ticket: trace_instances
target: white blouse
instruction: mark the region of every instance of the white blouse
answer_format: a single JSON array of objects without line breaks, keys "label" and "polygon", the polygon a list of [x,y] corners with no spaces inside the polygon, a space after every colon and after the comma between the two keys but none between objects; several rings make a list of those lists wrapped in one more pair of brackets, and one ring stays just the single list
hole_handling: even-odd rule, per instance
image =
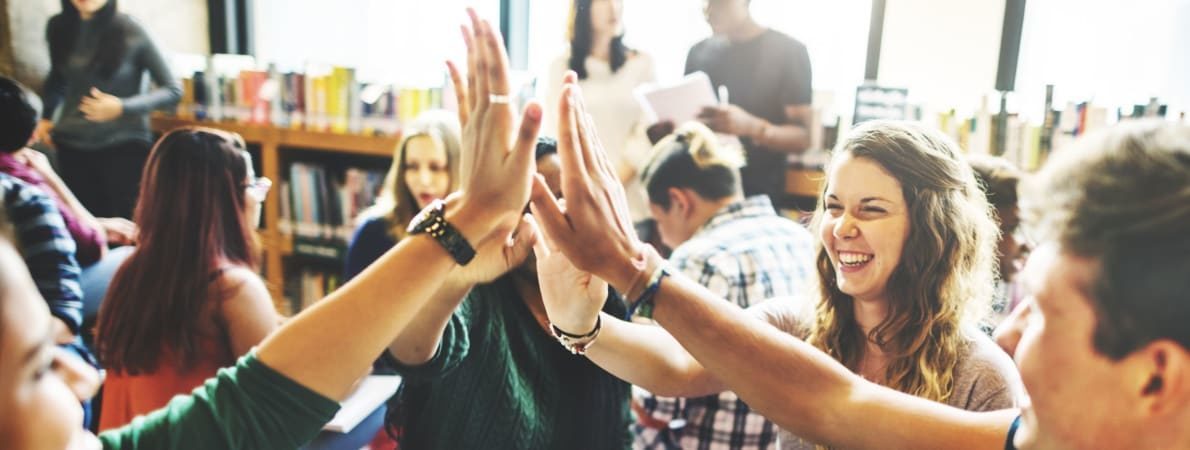
[{"label": "white blouse", "polygon": [[[589,57],[586,61],[587,78],[579,81],[589,114],[593,117],[599,137],[615,168],[622,172],[630,168],[636,175],[624,185],[630,213],[634,222],[650,217],[645,189],[639,180],[639,172],[647,161],[652,147],[644,133],[649,123],[644,123],[644,111],[632,92],[639,85],[655,81],[654,63],[650,56],[642,52],[633,52],[617,72],[613,73],[607,61]],[[568,69],[569,55],[562,55],[551,64],[545,109],[544,134],[557,136],[557,111],[561,93],[561,79]]]}]

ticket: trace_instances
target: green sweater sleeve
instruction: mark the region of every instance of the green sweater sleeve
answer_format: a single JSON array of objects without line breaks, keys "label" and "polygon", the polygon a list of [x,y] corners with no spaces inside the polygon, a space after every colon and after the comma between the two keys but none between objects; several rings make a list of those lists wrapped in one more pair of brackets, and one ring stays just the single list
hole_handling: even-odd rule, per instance
[{"label": "green sweater sleeve", "polygon": [[240,359],[236,366],[219,370],[218,374],[189,395],[176,397],[163,408],[138,418],[124,427],[99,435],[105,449],[114,450],[170,449],[174,450],[205,449],[271,449],[296,448],[312,439],[337,411],[339,404],[304,387],[260,362],[253,352]]}]

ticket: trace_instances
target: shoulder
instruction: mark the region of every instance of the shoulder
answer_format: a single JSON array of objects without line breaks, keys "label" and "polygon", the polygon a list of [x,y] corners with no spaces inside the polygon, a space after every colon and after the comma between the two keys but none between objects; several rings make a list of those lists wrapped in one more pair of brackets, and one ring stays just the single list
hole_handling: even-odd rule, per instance
[{"label": "shoulder", "polygon": [[356,245],[356,243],[366,243],[371,244],[379,242],[393,242],[392,236],[389,236],[390,222],[387,218],[378,216],[372,216],[364,219],[358,226],[351,241],[352,245]]},{"label": "shoulder", "polygon": [[715,260],[729,253],[729,248],[721,241],[710,236],[696,236],[678,246],[670,255],[669,262],[684,271],[692,266],[702,268],[715,265]]},{"label": "shoulder", "polygon": [[764,32],[764,38],[769,46],[776,46],[796,51],[806,51],[806,45],[797,39],[785,33],[769,28]]},{"label": "shoulder", "polygon": [[18,224],[23,220],[31,219],[28,215],[40,216],[45,215],[56,215],[58,211],[56,206],[48,194],[25,181],[6,173],[0,173],[0,191],[3,195],[3,204],[8,211],[9,219],[14,223]]},{"label": "shoulder", "polygon": [[804,340],[809,334],[813,311],[810,295],[800,295],[798,296],[778,297],[766,300],[747,309],[748,313],[754,317],[775,327],[786,333]]},{"label": "shoulder", "polygon": [[66,23],[66,19],[61,12],[50,17],[47,22],[46,29],[47,33],[50,34],[58,33]]},{"label": "shoulder", "polygon": [[241,266],[234,266],[222,271],[212,283],[212,294],[219,299],[217,304],[223,318],[239,317],[245,314],[255,314],[259,311],[272,311],[274,307],[271,296],[264,282],[256,272],[249,268]]},{"label": "shoulder", "polygon": [[113,19],[111,25],[119,27],[127,34],[135,36],[147,36],[148,32],[144,25],[138,20],[132,16],[125,13],[118,13]]},{"label": "shoulder", "polygon": [[266,286],[258,274],[250,268],[241,266],[231,266],[221,271],[212,282],[219,292],[224,294],[222,298],[233,299],[247,296],[251,297],[263,295],[267,298],[269,294]]},{"label": "shoulder", "polygon": [[962,353],[955,369],[954,382],[955,391],[950,402],[952,405],[975,411],[1001,409],[1013,406],[1016,399],[1021,390],[1021,383],[1018,370],[1010,357],[985,335],[978,333],[971,338]]},{"label": "shoulder", "polygon": [[641,50],[635,49],[629,49],[627,52],[628,61],[634,62],[640,64],[645,64],[652,65],[654,60],[650,54]]}]

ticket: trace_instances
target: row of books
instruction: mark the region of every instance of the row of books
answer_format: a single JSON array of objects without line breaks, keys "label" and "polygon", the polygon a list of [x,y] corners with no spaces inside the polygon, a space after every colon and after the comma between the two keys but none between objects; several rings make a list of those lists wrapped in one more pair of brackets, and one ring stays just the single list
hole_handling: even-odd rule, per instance
[{"label": "row of books", "polygon": [[308,268],[304,268],[286,277],[287,282],[284,288],[284,296],[290,311],[282,311],[287,315],[295,314],[310,307],[343,284],[342,275],[337,271],[330,271]]},{"label": "row of books", "polygon": [[347,134],[396,134],[402,124],[414,118],[424,110],[444,108],[443,87],[399,87],[391,84],[367,83],[357,79],[354,68],[310,65],[304,72],[280,72],[273,63],[260,70],[251,59],[230,68],[215,63],[216,59],[211,57],[204,70],[197,70],[182,78],[183,96],[175,112],[182,119],[220,121]]},{"label": "row of books", "polygon": [[[1075,138],[1120,121],[1147,118],[1166,118],[1167,107],[1154,97],[1146,104],[1114,109],[1099,105],[1091,101],[1067,102],[1064,108],[1058,110],[1053,103],[1053,86],[1049,85],[1047,91],[1041,123],[1025,118],[1022,114],[1008,113],[1002,118],[996,113],[989,111],[986,104],[969,117],[958,117],[954,110],[937,114],[935,126],[955,139],[964,151],[974,154],[991,154],[1001,156],[1027,170],[1036,170],[1054,150],[1062,148]],[[1004,133],[998,132],[1002,125]]]},{"label": "row of books", "polygon": [[372,169],[350,168],[338,171],[323,165],[295,161],[289,167],[288,179],[280,184],[281,217],[279,227],[281,234],[292,237],[294,244],[294,254],[338,261],[342,259],[345,246],[353,231],[356,218],[367,208],[374,204],[382,188],[385,171]]}]

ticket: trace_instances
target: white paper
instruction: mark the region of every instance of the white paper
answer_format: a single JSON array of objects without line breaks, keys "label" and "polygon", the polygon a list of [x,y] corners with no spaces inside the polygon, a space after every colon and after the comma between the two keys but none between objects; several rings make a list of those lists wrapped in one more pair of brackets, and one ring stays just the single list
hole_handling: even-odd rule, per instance
[{"label": "white paper", "polygon": [[685,122],[696,120],[699,112],[705,107],[719,104],[709,77],[702,71],[689,74],[684,77],[676,84],[663,86],[652,84],[642,85],[633,91],[642,105],[648,118],[655,122],[668,120],[679,126]]},{"label": "white paper", "polygon": [[341,433],[349,432],[395,394],[401,383],[401,377],[394,375],[369,375],[348,398],[341,403],[341,408],[331,421],[324,425],[323,430]]}]

